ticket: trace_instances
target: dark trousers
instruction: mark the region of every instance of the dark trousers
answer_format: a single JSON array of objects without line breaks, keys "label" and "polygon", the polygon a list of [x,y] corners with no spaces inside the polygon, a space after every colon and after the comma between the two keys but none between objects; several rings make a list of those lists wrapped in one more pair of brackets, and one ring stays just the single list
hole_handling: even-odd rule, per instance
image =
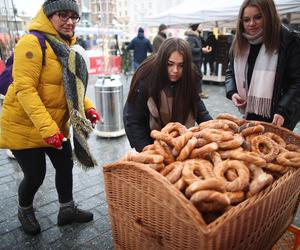
[{"label": "dark trousers", "polygon": [[19,186],[18,192],[19,200],[19,205],[22,207],[27,207],[32,205],[34,197],[39,188],[42,184],[46,174],[46,153],[51,161],[56,171],[55,176],[55,181],[56,189],[58,193],[58,199],[60,203],[65,203],[73,200],[72,192],[73,184],[72,167],[73,169],[72,150],[70,140],[67,141],[63,143],[63,148],[60,150],[48,147],[46,148],[36,148],[20,150],[12,150],[12,152],[19,164],[24,174],[24,177]]},{"label": "dark trousers", "polygon": [[210,74],[212,75],[216,75],[215,69],[214,65],[215,67],[215,61],[208,60],[204,60],[204,75],[208,74],[207,73],[207,63],[209,64],[210,70]]},{"label": "dark trousers", "polygon": [[203,75],[201,69],[201,62],[194,62],[194,63],[196,70],[196,71],[198,75],[197,89],[198,93],[202,93],[202,79]]}]

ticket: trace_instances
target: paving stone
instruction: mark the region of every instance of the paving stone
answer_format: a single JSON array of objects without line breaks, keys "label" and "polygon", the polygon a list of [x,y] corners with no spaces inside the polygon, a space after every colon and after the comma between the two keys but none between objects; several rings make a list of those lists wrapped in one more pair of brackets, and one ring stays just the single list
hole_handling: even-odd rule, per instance
[{"label": "paving stone", "polygon": [[10,168],[6,166],[4,167],[0,165],[1,166],[0,170],[1,168],[0,173],[0,178],[4,177],[9,176],[14,173],[14,169]]},{"label": "paving stone", "polygon": [[0,222],[4,221],[11,218],[12,217],[17,215],[17,197],[10,197],[5,200],[0,201]]},{"label": "paving stone", "polygon": [[7,176],[0,178],[0,184],[4,184],[7,183],[15,181],[14,180],[13,176],[12,175],[8,175],[10,176]]},{"label": "paving stone", "polygon": [[43,234],[40,234],[36,236],[30,236],[25,234],[21,228],[17,230],[16,230],[13,232],[17,241],[17,245],[13,248],[18,249],[29,249],[40,250],[49,249],[46,242],[43,240],[42,235]]},{"label": "paving stone", "polygon": [[111,227],[109,217],[107,216],[101,216],[100,218],[95,221],[94,225],[95,227],[101,234],[106,233],[110,231],[111,231]]},{"label": "paving stone", "polygon": [[3,222],[0,223],[0,236],[8,233],[15,230],[16,229],[20,227],[20,223],[17,217],[15,216],[13,217],[11,217],[7,219]]},{"label": "paving stone", "polygon": [[75,243],[76,246],[77,245],[81,245],[93,239],[99,235],[99,233],[96,228],[95,228],[90,225],[79,231],[74,232],[74,233],[72,236],[72,240],[71,242],[67,242],[66,246],[70,246],[71,249]]},{"label": "paving stone", "polygon": [[0,166],[6,165],[6,164],[10,163],[10,160],[7,158],[2,158],[4,159],[0,159]]},{"label": "paving stone", "polygon": [[9,232],[4,235],[0,235],[0,249],[10,249],[10,246],[16,245],[17,243],[17,242],[13,233]]},{"label": "paving stone", "polygon": [[[109,231],[105,233],[96,237],[96,238],[85,244],[86,245],[92,249],[110,250],[114,249],[113,246],[113,241],[111,231]],[[82,249],[80,245],[79,248],[75,248],[78,249]],[[95,247],[95,248],[92,247],[96,246]]]},{"label": "paving stone", "polygon": [[80,208],[86,210],[90,210],[96,207],[98,207],[101,202],[98,194],[95,195],[85,200],[81,203],[79,205]]},{"label": "paving stone", "polygon": [[52,202],[43,206],[40,206],[36,207],[36,215],[40,217],[48,216],[48,215],[53,213],[57,213],[59,209],[59,206],[57,201],[53,202]]}]

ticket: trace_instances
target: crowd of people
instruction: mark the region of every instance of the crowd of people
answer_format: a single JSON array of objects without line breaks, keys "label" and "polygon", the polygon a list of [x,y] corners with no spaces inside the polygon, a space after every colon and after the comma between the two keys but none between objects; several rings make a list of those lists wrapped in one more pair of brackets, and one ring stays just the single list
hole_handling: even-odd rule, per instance
[{"label": "crowd of people", "polygon": [[[32,235],[40,233],[40,225],[35,216],[33,201],[36,193],[44,180],[46,172],[46,163],[45,156],[48,155],[56,171],[55,183],[60,206],[57,218],[57,225],[62,226],[75,222],[83,223],[93,220],[93,213],[78,208],[73,199],[73,186],[72,171],[73,165],[72,144],[78,161],[86,168],[97,166],[88,146],[87,139],[96,123],[101,119],[92,102],[85,96],[88,79],[87,65],[83,49],[78,49],[74,30],[80,18],[76,0],[46,0],[28,28],[43,34],[46,44],[45,54],[40,47],[37,37],[31,34],[24,35],[14,49],[13,82],[9,87],[4,100],[1,116],[0,147],[11,150],[25,175],[18,188],[18,217],[25,233]],[[207,63],[213,72],[217,48],[215,36],[210,32],[205,40],[201,38],[202,26],[198,22],[189,26],[185,39],[172,37],[167,38],[167,26],[163,24],[159,26],[157,35],[152,43],[145,37],[143,28],[138,28],[138,34],[124,49],[135,51],[133,60],[135,71],[132,79],[128,96],[124,107],[123,118],[126,134],[132,147],[137,151],[154,142],[150,135],[152,129],[161,130],[168,122],[180,122],[188,128],[212,119],[202,99],[208,97],[202,90],[202,64]],[[246,119],[264,121],[293,130],[300,118],[300,34],[281,23],[273,0],[244,0],[239,12],[235,35],[231,42],[229,63],[226,75],[226,95],[240,111]],[[70,125],[73,129],[71,145]]]},{"label": "crowd of people", "polygon": [[[293,130],[300,119],[300,60],[300,35],[280,20],[273,0],[244,0],[240,9],[235,33],[231,42],[229,63],[226,73],[225,87],[227,96],[239,110],[245,119],[264,121]],[[124,110],[124,123],[127,136],[132,147],[139,151],[153,142],[149,134],[152,129],[160,129],[170,122],[180,122],[188,127],[200,122],[211,119],[210,115],[201,99],[206,97],[202,90],[202,74],[201,67],[203,60],[209,64],[211,69],[215,70],[212,63],[215,57],[215,39],[212,34],[208,34],[205,44],[200,35],[202,28],[201,23],[191,24],[189,30],[185,34],[187,39],[169,38],[164,41],[158,51],[145,59],[133,76],[128,96]],[[199,100],[193,93],[197,89]]]},{"label": "crowd of people", "polygon": [[[192,54],[192,61],[197,73],[199,76],[197,85],[197,90],[199,94],[202,99],[208,98],[208,94],[202,91],[202,82],[203,74],[215,74],[215,66],[217,54],[217,50],[218,44],[215,35],[211,31],[204,33],[206,34],[206,38],[203,37],[203,26],[199,23],[192,23],[189,27],[185,34],[185,39],[189,44],[189,48]],[[139,66],[150,54],[154,53],[158,53],[161,45],[167,38],[168,26],[162,23],[158,28],[158,34],[154,37],[152,45],[150,40],[145,37],[143,28],[139,27],[137,36],[131,40],[131,41],[126,47],[127,50],[133,50],[133,69],[136,70]],[[124,55],[127,55],[126,51],[122,51]],[[209,68],[207,71],[207,67]]]}]

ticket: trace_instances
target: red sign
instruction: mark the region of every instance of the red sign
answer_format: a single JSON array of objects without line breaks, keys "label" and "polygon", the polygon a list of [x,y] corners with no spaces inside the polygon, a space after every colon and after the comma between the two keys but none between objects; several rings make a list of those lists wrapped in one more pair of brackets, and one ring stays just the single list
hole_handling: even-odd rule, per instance
[{"label": "red sign", "polygon": [[121,71],[121,57],[119,56],[111,56],[107,57],[101,56],[91,56],[90,58],[89,56],[90,64],[89,74],[95,75],[102,74],[100,75],[119,74]]},{"label": "red sign", "polygon": [[0,75],[2,73],[5,68],[5,64],[3,60],[0,59]]}]

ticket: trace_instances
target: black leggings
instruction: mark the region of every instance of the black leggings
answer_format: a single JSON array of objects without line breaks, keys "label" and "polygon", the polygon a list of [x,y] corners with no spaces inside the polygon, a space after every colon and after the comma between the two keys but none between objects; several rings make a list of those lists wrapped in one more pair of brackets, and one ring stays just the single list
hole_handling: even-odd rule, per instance
[{"label": "black leggings", "polygon": [[56,187],[58,194],[58,199],[60,203],[65,203],[73,200],[72,193],[73,186],[72,169],[73,168],[72,151],[70,140],[63,143],[63,149],[61,150],[56,149],[48,147],[46,148],[35,148],[20,150],[12,150],[12,152],[19,164],[24,174],[24,177],[19,186],[18,192],[19,200],[19,205],[22,207],[27,207],[32,205],[34,197],[39,188],[42,184],[46,174],[46,161],[45,156],[48,155],[56,171],[55,177],[55,181]]}]

